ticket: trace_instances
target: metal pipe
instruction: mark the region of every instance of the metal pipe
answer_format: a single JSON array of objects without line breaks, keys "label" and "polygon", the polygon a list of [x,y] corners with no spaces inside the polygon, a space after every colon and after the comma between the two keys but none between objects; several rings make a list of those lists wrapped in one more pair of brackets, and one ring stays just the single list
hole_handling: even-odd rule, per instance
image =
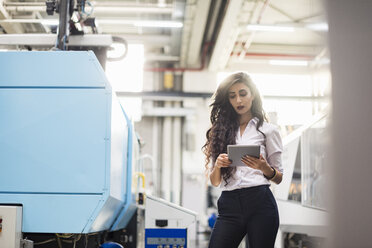
[{"label": "metal pipe", "polygon": [[[182,122],[181,117],[175,117],[173,118],[172,129],[172,136],[173,134],[172,141],[173,145],[172,146],[173,149],[172,154],[172,175],[171,179],[172,185],[172,199],[175,204],[180,204],[181,202],[181,184],[182,180],[181,176],[182,170],[181,171],[182,166],[181,145],[181,139],[182,133],[181,135]],[[182,107],[181,106],[180,102],[175,102],[173,107],[178,108]]]},{"label": "metal pipe", "polygon": [[[286,58],[299,59],[312,60],[316,57],[315,55],[301,54],[289,54],[271,53],[248,53],[244,52],[244,56],[247,57],[253,57],[278,58]],[[240,56],[241,54],[241,52],[237,52],[237,53],[232,52],[230,56],[234,56],[235,55]]]},{"label": "metal pipe", "polygon": [[3,2],[3,4],[5,7],[12,6],[46,6],[45,2]]},{"label": "metal pipe", "polygon": [[61,50],[66,50],[66,44],[68,43],[69,29],[70,11],[70,4],[71,4],[70,0],[60,1],[59,12],[59,26],[57,36],[56,46],[55,47]]},{"label": "metal pipe", "polygon": [[44,6],[35,6],[37,5],[31,6],[6,6],[5,9],[9,12],[46,12],[46,7],[44,3]]},{"label": "metal pipe", "polygon": [[[157,189],[159,180],[157,178],[157,172],[158,170],[156,162],[153,156],[149,154],[145,154],[141,156],[140,157],[140,161],[141,161],[143,165],[142,169],[144,172],[145,174],[145,162],[144,164],[145,159],[148,159],[150,161],[151,171],[152,177],[151,175],[152,181],[152,183],[149,179],[148,182],[149,187],[151,190],[151,194],[155,196],[159,196],[157,194]],[[153,132],[155,129],[157,133],[157,127],[154,123],[153,128]],[[153,140],[158,140],[154,138],[153,138]]]},{"label": "metal pipe", "polygon": [[93,14],[104,13],[133,13],[138,14],[136,13],[150,14],[154,14],[158,15],[163,14],[171,15],[172,14],[172,10],[171,8],[147,7],[123,7],[115,6],[117,7],[100,6],[96,6],[98,7],[94,7]]},{"label": "metal pipe", "polygon": [[[179,101],[191,98],[197,98],[208,99],[212,97],[212,93],[206,92],[202,93],[188,92],[182,92],[182,94],[174,92],[170,92],[165,94],[165,92],[154,91],[150,92],[126,92],[120,91],[122,92],[116,92],[117,96],[122,97],[140,97],[145,100],[158,101]],[[286,95],[288,96],[278,95],[262,95],[266,99],[284,100],[303,101],[329,101],[329,96],[325,95],[326,96],[292,96]],[[177,115],[178,116],[189,116],[194,114],[194,112],[183,107],[183,112]],[[150,111],[159,112],[163,112],[170,109],[168,108],[163,108],[158,107],[148,110]],[[167,112],[176,117],[175,113],[173,110],[172,112]],[[181,111],[180,109],[176,109],[177,113]],[[164,114],[159,116],[166,116]]]},{"label": "metal pipe", "polygon": [[[160,128],[159,126],[160,118],[155,117],[154,119],[153,117],[152,134],[152,146],[153,162],[154,160],[153,166],[156,170],[160,172],[161,168],[160,157],[157,155],[161,153],[162,147],[160,144]],[[161,197],[161,177],[160,173],[156,173],[153,169],[154,184],[155,196]]]},{"label": "metal pipe", "polygon": [[[252,31],[244,44],[243,48],[241,53],[239,53],[238,57],[241,61],[245,56],[246,52],[250,46],[252,42],[256,32],[254,30],[253,33]],[[266,0],[263,6],[260,11],[259,15],[257,19],[256,24],[260,24],[263,14],[266,9],[267,5],[268,5],[270,0]]]},{"label": "metal pipe", "polygon": [[[95,14],[114,13],[121,13],[119,14],[128,13],[133,13],[154,14],[158,15],[160,14],[164,14],[171,15],[172,13],[172,8],[168,7],[158,7],[136,6],[129,6],[131,7],[123,6],[103,6],[97,5],[99,6],[93,6],[93,13]],[[8,6],[8,5],[4,8],[9,12],[46,12],[46,8],[45,4],[41,5],[34,5],[12,6]]]},{"label": "metal pipe", "polygon": [[152,61],[168,61],[177,62],[181,59],[180,58],[179,56],[163,55],[151,54],[147,54],[145,58],[146,63],[147,62]]},{"label": "metal pipe", "polygon": [[[170,193],[171,189],[171,172],[172,166],[171,168],[172,156],[172,118],[170,117],[166,117],[163,119],[162,142],[162,150],[161,177],[161,184],[162,198],[168,201],[172,200],[171,199]],[[166,102],[164,107],[171,107],[171,102]]]},{"label": "metal pipe", "polygon": [[[89,1],[95,6],[111,6],[132,7],[140,7],[145,6],[143,7],[162,8],[172,8],[172,4],[161,4],[161,5],[154,3],[142,3],[144,4],[133,2],[134,1],[127,2],[129,1],[97,1]],[[4,6],[45,6],[45,2],[12,2],[8,1],[3,3]]]},{"label": "metal pipe", "polygon": [[200,71],[204,70],[205,64],[205,59],[209,46],[213,43],[209,42],[205,42],[207,43],[204,43],[200,67],[194,68],[190,68],[184,67],[178,68],[160,67],[150,68],[152,67],[146,68],[143,69],[146,71],[158,72],[173,71],[183,72],[186,71]]}]

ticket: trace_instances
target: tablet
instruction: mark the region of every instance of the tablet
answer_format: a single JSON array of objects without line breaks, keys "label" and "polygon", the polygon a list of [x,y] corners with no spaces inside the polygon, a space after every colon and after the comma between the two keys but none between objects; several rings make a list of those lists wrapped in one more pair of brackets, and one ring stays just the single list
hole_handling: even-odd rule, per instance
[{"label": "tablet", "polygon": [[240,160],[243,156],[247,155],[258,158],[260,157],[260,146],[258,145],[228,145],[227,147],[228,157],[231,161],[232,159],[232,164],[229,165],[232,166],[247,166]]}]

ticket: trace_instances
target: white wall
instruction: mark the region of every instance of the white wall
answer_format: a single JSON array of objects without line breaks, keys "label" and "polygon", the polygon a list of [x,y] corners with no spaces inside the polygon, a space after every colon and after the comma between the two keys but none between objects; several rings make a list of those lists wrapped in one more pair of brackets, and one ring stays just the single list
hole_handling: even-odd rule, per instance
[{"label": "white wall", "polygon": [[332,89],[332,119],[333,123],[332,144],[333,166],[330,173],[333,177],[330,185],[332,190],[330,196],[333,201],[331,212],[333,216],[331,221],[332,227],[332,243],[330,247],[371,247],[371,241],[372,219],[371,215],[372,203],[371,197],[372,193],[371,181],[372,169],[372,156],[370,156],[372,145],[371,125],[372,121],[372,96],[371,65],[372,51],[371,47],[372,33],[372,1],[358,0],[326,0],[329,23],[329,37],[331,57],[331,67],[333,84]]},{"label": "white wall", "polygon": [[[204,175],[205,171],[205,157],[201,149],[206,140],[206,132],[210,126],[209,115],[209,109],[210,99],[205,99],[198,98],[196,99],[184,100],[184,107],[195,109],[195,114],[188,116],[185,120],[184,130],[183,161],[183,171],[182,200],[183,206],[197,212],[202,215],[199,217],[206,219],[206,217],[202,217],[206,210],[206,200],[207,180]],[[183,90],[186,92],[208,92],[213,93],[216,88],[216,73],[204,71],[199,72],[184,72]]]}]

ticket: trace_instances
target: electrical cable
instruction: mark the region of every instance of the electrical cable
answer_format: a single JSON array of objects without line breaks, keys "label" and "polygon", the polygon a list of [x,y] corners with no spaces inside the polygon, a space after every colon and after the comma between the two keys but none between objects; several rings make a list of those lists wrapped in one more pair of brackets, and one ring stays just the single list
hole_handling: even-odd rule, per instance
[{"label": "electrical cable", "polygon": [[60,238],[63,238],[68,239],[73,237],[75,235],[73,234],[58,234],[57,232],[56,236]]},{"label": "electrical cable", "polygon": [[59,234],[56,234],[58,246],[60,248],[62,248],[62,244],[59,236],[57,235]]},{"label": "electrical cable", "polygon": [[44,240],[46,241],[35,242],[34,244],[35,246],[40,245],[41,245],[49,243],[56,241],[56,238],[51,238],[53,239]]},{"label": "electrical cable", "polygon": [[[76,235],[74,238],[73,244],[73,248],[76,248],[76,244],[77,240],[76,239]],[[80,234],[79,236],[81,236]],[[80,237],[79,238],[80,240]]]},{"label": "electrical cable", "polygon": [[89,242],[88,238],[88,235],[85,235],[85,248],[89,247],[88,246],[88,240]]}]

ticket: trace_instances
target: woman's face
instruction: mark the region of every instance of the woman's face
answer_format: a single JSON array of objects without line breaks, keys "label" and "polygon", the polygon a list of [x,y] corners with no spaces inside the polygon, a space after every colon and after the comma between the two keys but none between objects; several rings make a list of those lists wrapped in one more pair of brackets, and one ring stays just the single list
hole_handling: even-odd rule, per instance
[{"label": "woman's face", "polygon": [[237,113],[237,114],[242,115],[249,113],[250,113],[252,104],[254,97],[251,92],[248,86],[247,86],[243,83],[237,83],[233,85],[230,88],[228,93],[229,101],[232,106]]}]

